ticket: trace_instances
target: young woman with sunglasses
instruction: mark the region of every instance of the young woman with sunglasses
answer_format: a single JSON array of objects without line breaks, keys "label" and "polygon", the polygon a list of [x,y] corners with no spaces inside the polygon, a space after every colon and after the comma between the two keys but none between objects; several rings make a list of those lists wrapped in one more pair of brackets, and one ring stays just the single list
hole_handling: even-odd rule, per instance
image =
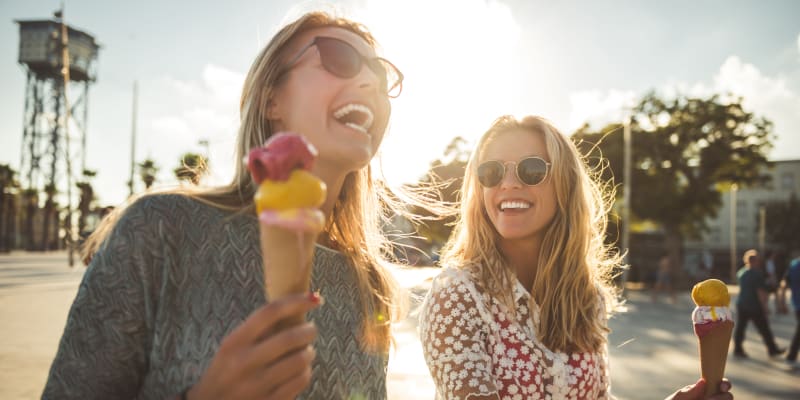
[{"label": "young woman with sunglasses", "polygon": [[[420,333],[426,360],[437,388],[437,398],[446,399],[601,399],[610,397],[607,355],[607,314],[616,304],[616,296],[610,284],[613,269],[621,260],[603,244],[608,196],[593,179],[574,145],[546,120],[538,117],[516,118],[505,116],[498,119],[481,138],[467,165],[461,193],[460,213],[454,231],[442,252],[442,264],[445,268],[434,281],[422,308]],[[675,399],[702,399],[704,383],[699,382],[673,395]],[[731,394],[726,393],[714,398],[729,399]],[[731,385],[726,381],[722,389],[727,391]]]},{"label": "young woman with sunglasses", "polygon": [[[278,131],[291,131],[305,135],[320,152],[313,172],[326,183],[329,196],[322,207],[328,223],[316,250],[311,287],[325,299],[314,293],[265,304],[258,226],[252,203],[255,186],[244,165],[237,165],[233,182],[222,187],[146,195],[106,223],[89,241],[91,261],[74,303],[42,398],[180,398],[191,399],[386,398],[385,382],[391,321],[396,317],[395,287],[381,260],[388,244],[380,229],[381,186],[375,182],[369,164],[381,144],[390,117],[390,98],[399,95],[404,77],[390,62],[375,56],[375,40],[362,24],[320,13],[309,13],[282,28],[257,56],[245,80],[240,106],[241,122],[237,142],[237,161]],[[310,322],[281,332],[272,328],[280,318],[309,311]]]}]

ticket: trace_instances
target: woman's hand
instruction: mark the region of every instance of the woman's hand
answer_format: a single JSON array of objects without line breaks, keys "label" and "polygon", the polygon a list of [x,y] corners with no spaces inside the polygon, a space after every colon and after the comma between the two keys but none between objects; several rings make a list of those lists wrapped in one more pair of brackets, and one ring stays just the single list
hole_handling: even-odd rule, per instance
[{"label": "woman's hand", "polygon": [[722,392],[705,399],[704,398],[706,384],[705,380],[701,378],[695,384],[687,386],[680,390],[674,393],[665,400],[733,400],[733,395],[729,392],[732,386],[730,382],[726,379],[723,379],[719,386],[719,391]]},{"label": "woman's hand", "polygon": [[311,376],[311,365],[315,352],[311,345],[317,334],[317,328],[311,323],[306,323],[280,331],[275,331],[276,323],[289,316],[303,314],[319,305],[321,298],[315,294],[306,294],[287,297],[268,304],[257,310],[223,340],[217,352],[198,383],[187,392],[187,399],[192,400],[217,399],[293,399],[308,386]]}]

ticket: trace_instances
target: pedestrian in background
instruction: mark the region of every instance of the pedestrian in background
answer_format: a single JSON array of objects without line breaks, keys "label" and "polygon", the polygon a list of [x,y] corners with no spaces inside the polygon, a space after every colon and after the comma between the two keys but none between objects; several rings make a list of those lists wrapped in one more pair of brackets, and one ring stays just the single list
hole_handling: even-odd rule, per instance
[{"label": "pedestrian in background", "polygon": [[676,297],[673,289],[672,280],[672,264],[669,255],[665,253],[660,256],[658,261],[656,275],[656,279],[654,287],[651,293],[652,301],[656,303],[659,293],[663,292],[666,293],[669,299],[670,303],[674,304],[676,301]]},{"label": "pedestrian in background", "polygon": [[746,251],[743,257],[744,265],[737,273],[737,277],[740,292],[736,300],[737,318],[734,335],[734,355],[741,358],[749,357],[744,350],[743,345],[748,322],[752,320],[762,338],[770,357],[782,354],[786,349],[777,346],[768,321],[768,306],[767,302],[769,289],[763,269],[764,261],[754,248]]},{"label": "pedestrian in background", "polygon": [[797,361],[798,351],[800,347],[800,251],[795,251],[794,257],[791,261],[782,281],[782,289],[789,289],[791,292],[791,302],[797,322],[795,332],[789,348],[786,360],[793,364]]}]

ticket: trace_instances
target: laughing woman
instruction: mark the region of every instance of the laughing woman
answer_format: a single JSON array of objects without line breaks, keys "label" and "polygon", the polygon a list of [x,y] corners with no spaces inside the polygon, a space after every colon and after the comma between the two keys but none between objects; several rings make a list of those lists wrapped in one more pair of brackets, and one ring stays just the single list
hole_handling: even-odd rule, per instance
[{"label": "laughing woman", "polygon": [[[390,118],[390,98],[399,94],[403,76],[391,63],[375,55],[375,40],[363,25],[322,13],[309,13],[282,28],[256,58],[246,78],[240,104],[241,124],[237,141],[237,161],[277,132],[290,131],[305,135],[320,152],[312,172],[326,183],[329,196],[321,207],[328,221],[316,247],[311,284],[326,300],[324,305],[316,293],[275,301],[265,299],[257,219],[251,203],[256,186],[243,165],[238,165],[232,183],[222,187],[143,196],[89,239],[90,253],[97,247],[74,302],[42,398],[51,399],[165,399],[171,396],[194,400],[207,399],[386,398],[385,378],[391,321],[395,315],[395,289],[381,259],[388,243],[380,230],[380,193],[371,173],[370,162],[380,146]],[[310,322],[281,331],[275,328],[277,320],[309,311]]]},{"label": "laughing woman", "polygon": [[[536,117],[526,117],[520,120],[507,116],[499,118],[481,138],[466,168],[458,222],[442,253],[443,272],[436,278],[422,308],[420,332],[424,353],[440,399],[610,399],[607,345],[607,315],[618,302],[610,283],[613,270],[621,260],[603,244],[608,200],[601,187],[593,179],[574,145],[546,120]],[[674,394],[673,399],[702,399],[704,385],[702,381]],[[731,399],[729,392],[714,398]],[[722,384],[725,391],[731,386],[727,381]]]}]

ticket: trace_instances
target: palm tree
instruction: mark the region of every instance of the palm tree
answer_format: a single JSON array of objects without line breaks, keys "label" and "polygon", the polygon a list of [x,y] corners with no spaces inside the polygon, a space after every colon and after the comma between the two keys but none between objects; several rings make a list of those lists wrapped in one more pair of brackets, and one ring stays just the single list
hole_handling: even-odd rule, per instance
[{"label": "palm tree", "polygon": [[76,183],[76,185],[80,192],[80,198],[78,206],[78,209],[80,213],[78,221],[78,228],[79,235],[83,235],[86,228],[86,224],[87,218],[91,211],[91,204],[94,199],[94,194],[93,187],[89,180],[95,176],[96,176],[96,171],[90,170],[83,170],[83,174],[84,180]]},{"label": "palm tree", "polygon": [[159,168],[151,158],[146,158],[142,163],[138,164],[140,176],[145,185],[146,189],[148,189],[153,185],[156,176],[160,168]]},{"label": "palm tree", "polygon": [[196,153],[187,152],[181,156],[178,167],[173,170],[175,175],[178,180],[184,180],[196,185],[198,185],[202,177],[208,173],[208,160],[203,156]]}]

